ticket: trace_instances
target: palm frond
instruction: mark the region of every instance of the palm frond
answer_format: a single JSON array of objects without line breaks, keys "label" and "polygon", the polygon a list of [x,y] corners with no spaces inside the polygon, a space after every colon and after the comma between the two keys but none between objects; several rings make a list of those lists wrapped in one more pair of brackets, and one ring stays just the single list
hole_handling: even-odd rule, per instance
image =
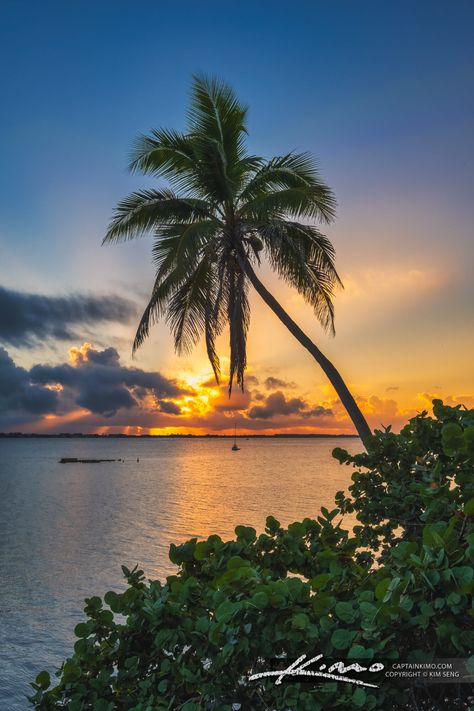
[{"label": "palm frond", "polygon": [[232,88],[220,79],[200,74],[193,77],[191,102],[188,114],[188,130],[191,135],[202,135],[221,144],[229,162],[241,158],[244,147],[244,137],[247,132],[246,127],[246,121],[247,107],[240,102]]},{"label": "palm frond", "polygon": [[159,275],[156,279],[150,299],[140,321],[135,337],[131,353],[135,353],[137,349],[141,346],[149,335],[151,325],[157,322],[159,318],[165,314],[168,301],[170,295],[177,287],[176,279],[174,274],[169,274],[166,278],[162,280]]},{"label": "palm frond", "polygon": [[174,337],[175,347],[178,354],[185,354],[190,352],[205,331],[206,321],[206,312],[209,289],[213,279],[212,267],[207,259],[203,258],[194,268],[189,275],[174,292],[169,299],[167,310],[167,319]]},{"label": "palm frond", "polygon": [[244,388],[244,375],[247,364],[247,356],[246,352],[247,336],[250,320],[250,309],[248,299],[248,288],[247,279],[244,272],[228,264],[227,273],[227,304],[230,338],[230,361],[229,384],[229,396],[232,391],[234,377],[243,392]]},{"label": "palm frond", "polygon": [[275,220],[266,224],[258,226],[258,233],[263,241],[270,264],[285,281],[295,288],[313,308],[318,319],[324,328],[334,334],[334,309],[332,301],[336,287],[341,285],[334,263],[334,249],[330,241],[313,226],[282,220]]},{"label": "palm frond", "polygon": [[220,366],[220,360],[217,353],[216,346],[216,337],[218,333],[215,304],[213,301],[210,286],[208,290],[205,308],[205,336],[206,350],[215,378],[217,384],[219,384],[221,371]]},{"label": "palm frond", "polygon": [[[239,196],[240,210],[242,214],[269,213],[273,210],[280,214],[286,210],[288,214],[296,216],[304,215],[309,218],[316,218],[328,223],[335,217],[336,201],[334,195],[330,189],[321,179],[313,158],[307,153],[298,154],[290,153],[284,156],[276,157],[261,165],[246,185]],[[288,207],[284,207],[288,200]]]},{"label": "palm frond", "polygon": [[195,168],[192,142],[189,136],[173,130],[160,128],[152,130],[150,135],[140,135],[135,141],[130,156],[129,168],[131,172],[139,171],[159,177],[164,177],[171,180],[176,178],[181,181],[187,174],[192,174]]},{"label": "palm frond", "polygon": [[220,198],[228,199],[236,195],[249,173],[249,169],[254,170],[256,165],[255,158],[251,162],[251,167],[245,151],[246,123],[247,107],[242,104],[231,87],[218,79],[197,74],[193,79],[191,103],[188,113],[188,131],[193,140],[196,153],[199,157],[199,164],[206,170],[207,180],[212,182],[213,171],[220,174],[221,183],[225,183],[225,192],[220,185]]},{"label": "palm frond", "polygon": [[240,206],[238,212],[244,218],[265,221],[275,218],[287,218],[328,221],[332,218],[326,207],[322,208],[321,188],[313,186],[299,186],[265,191]]},{"label": "palm frond", "polygon": [[[133,353],[139,348],[149,334],[150,326],[165,316],[170,323],[175,337],[175,344],[179,352],[187,352],[199,339],[204,327],[210,351],[213,340],[221,333],[224,325],[221,316],[222,304],[219,308],[220,283],[217,279],[216,260],[210,255],[215,253],[214,242],[205,240],[201,222],[194,225],[178,225],[182,230],[166,238],[157,238],[153,250],[157,267],[154,287],[149,302],[140,322],[134,342]],[[183,246],[183,231],[187,233],[188,244]],[[213,355],[214,367],[218,362]],[[195,329],[191,324],[193,318],[195,322]],[[191,228],[196,228],[196,233],[192,232]],[[208,332],[212,327],[213,335]]]},{"label": "palm frond", "polygon": [[333,193],[321,178],[314,160],[307,153],[291,153],[268,160],[246,153],[246,108],[227,84],[215,78],[199,75],[194,77],[186,132],[157,128],[137,138],[131,156],[130,169],[166,180],[170,187],[137,191],[118,203],[104,239],[105,243],[128,240],[148,232],[154,233],[152,255],[156,270],[154,287],[138,328],[133,346],[134,352],[149,335],[151,325],[164,316],[172,332],[177,353],[186,353],[203,337],[216,380],[220,379],[220,364],[215,342],[225,327],[229,326],[230,348],[229,394],[235,381],[243,390],[247,357],[246,352],[250,313],[248,298],[248,280],[240,258],[258,262],[263,252],[275,271],[307,300],[325,329],[334,330],[333,294],[340,281],[334,265],[334,250],[329,240],[310,223],[331,221],[335,215],[336,202]]},{"label": "palm frond", "polygon": [[221,228],[220,222],[215,219],[205,219],[194,222],[184,223],[175,223],[165,226],[161,231],[154,243],[152,253],[155,264],[159,269],[164,261],[168,259],[169,267],[179,268],[188,268],[199,260],[201,252],[207,248],[211,242],[215,241]]},{"label": "palm frond", "polygon": [[113,216],[103,240],[103,244],[122,241],[135,238],[153,229],[157,231],[162,227],[174,222],[191,222],[196,220],[213,216],[206,201],[190,197],[178,197],[173,191],[166,189],[160,191],[151,189],[134,192],[118,203]]}]

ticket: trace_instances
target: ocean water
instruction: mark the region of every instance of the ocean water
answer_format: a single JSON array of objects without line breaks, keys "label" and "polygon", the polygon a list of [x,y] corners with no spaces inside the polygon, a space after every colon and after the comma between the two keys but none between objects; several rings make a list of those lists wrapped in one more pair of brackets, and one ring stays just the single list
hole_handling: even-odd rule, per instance
[{"label": "ocean water", "polygon": [[[349,486],[351,470],[330,457],[334,446],[342,446],[353,452],[361,450],[358,439],[241,439],[241,451],[232,453],[229,439],[0,439],[0,710],[21,711],[30,708],[25,696],[31,691],[28,685],[42,668],[53,672],[72,649],[74,626],[83,619],[83,598],[123,588],[121,564],[132,567],[137,563],[150,578],[162,578],[174,571],[167,555],[170,543],[217,533],[225,538],[231,537],[236,524],[247,524],[263,531],[266,515],[273,515],[284,524],[317,514],[321,505],[333,508],[335,491]],[[93,464],[58,464],[61,457],[125,459],[121,462]]]}]

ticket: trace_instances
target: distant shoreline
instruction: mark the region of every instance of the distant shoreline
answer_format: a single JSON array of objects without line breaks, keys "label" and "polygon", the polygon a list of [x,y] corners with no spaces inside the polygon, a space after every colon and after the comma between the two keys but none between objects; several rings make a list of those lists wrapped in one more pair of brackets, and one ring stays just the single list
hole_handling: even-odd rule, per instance
[{"label": "distant shoreline", "polygon": [[[188,434],[149,435],[103,434],[61,433],[56,434],[22,433],[4,433],[0,432],[0,439],[29,439],[46,438],[51,439],[55,438],[66,439],[172,439],[233,439],[235,435],[215,434],[198,435]],[[358,438],[357,434],[288,434],[277,434],[269,435],[261,434],[237,435],[237,439],[259,439],[263,438],[272,439],[316,439],[339,438]]]}]

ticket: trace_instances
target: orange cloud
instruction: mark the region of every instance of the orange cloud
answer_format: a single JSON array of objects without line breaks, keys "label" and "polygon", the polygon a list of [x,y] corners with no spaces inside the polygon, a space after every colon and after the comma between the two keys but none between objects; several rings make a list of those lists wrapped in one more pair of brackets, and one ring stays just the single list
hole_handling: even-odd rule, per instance
[{"label": "orange cloud", "polygon": [[[242,434],[307,433],[354,433],[354,428],[345,410],[329,385],[320,383],[309,390],[292,381],[281,369],[258,368],[248,377],[245,393],[235,388],[230,398],[225,382],[218,387],[205,368],[201,373],[185,369],[179,379],[170,378],[154,370],[147,371],[122,365],[119,354],[115,348],[97,349],[87,342],[69,350],[69,363],[33,366],[30,371],[22,371],[35,387],[50,392],[57,402],[56,411],[46,411],[24,421],[23,431],[76,431],[106,433],[153,434],[187,433],[202,434],[212,433],[231,434],[235,423]],[[424,391],[410,395],[405,387],[396,390],[385,381],[377,392],[349,384],[371,426],[377,428],[391,424],[396,431],[412,416],[422,409],[430,409],[432,399],[440,396],[435,392]],[[442,399],[450,404],[462,402],[469,406],[474,404],[474,397],[468,394],[463,396],[448,396]]]}]

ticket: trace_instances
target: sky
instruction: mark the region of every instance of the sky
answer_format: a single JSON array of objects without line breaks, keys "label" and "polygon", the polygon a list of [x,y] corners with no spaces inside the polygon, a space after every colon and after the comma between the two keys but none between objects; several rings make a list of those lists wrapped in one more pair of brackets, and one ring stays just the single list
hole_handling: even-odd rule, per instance
[{"label": "sky", "polygon": [[[127,160],[134,137],[157,126],[183,129],[192,73],[219,74],[249,106],[249,151],[269,158],[292,150],[311,151],[338,199],[338,217],[326,230],[336,249],[337,267],[345,287],[335,295],[336,337],[325,335],[310,309],[263,265],[260,278],[340,370],[372,426],[400,426],[436,398],[473,406],[473,307],[474,141],[472,127],[474,108],[474,5],[465,1],[328,2],[164,2],[144,0],[79,2],[3,0],[0,7],[0,155],[0,431],[44,432],[227,433],[236,425],[242,433],[353,433],[353,426],[318,366],[254,294],[252,307],[246,392],[227,395],[226,385],[215,386],[202,343],[186,358],[176,356],[166,324],[157,324],[146,344],[132,360],[131,347],[137,323],[153,281],[150,238],[111,247],[100,246],[115,203],[133,190],[153,184],[150,178],[127,173]],[[218,343],[225,369],[228,343],[225,334]]]}]

